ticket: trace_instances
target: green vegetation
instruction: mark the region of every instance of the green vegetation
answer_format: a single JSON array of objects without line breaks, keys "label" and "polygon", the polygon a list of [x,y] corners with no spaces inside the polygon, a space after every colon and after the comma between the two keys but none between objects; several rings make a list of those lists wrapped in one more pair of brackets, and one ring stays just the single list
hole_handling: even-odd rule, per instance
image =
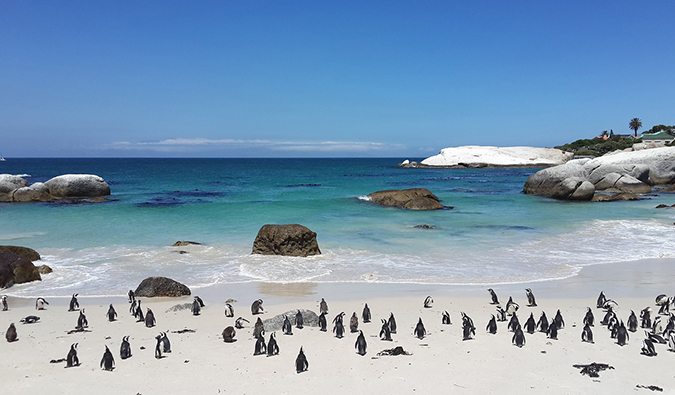
[{"label": "green vegetation", "polygon": [[656,133],[660,131],[664,131],[672,135],[675,135],[675,126],[669,126],[661,124],[659,124],[644,132],[642,134],[647,133],[651,134],[652,133]]},{"label": "green vegetation", "polygon": [[572,152],[579,156],[601,156],[609,152],[617,150],[622,150],[642,141],[641,139],[624,138],[617,136],[613,136],[606,140],[598,138],[590,139],[583,139],[577,140],[571,143],[560,146],[556,146],[555,148],[565,151]]}]

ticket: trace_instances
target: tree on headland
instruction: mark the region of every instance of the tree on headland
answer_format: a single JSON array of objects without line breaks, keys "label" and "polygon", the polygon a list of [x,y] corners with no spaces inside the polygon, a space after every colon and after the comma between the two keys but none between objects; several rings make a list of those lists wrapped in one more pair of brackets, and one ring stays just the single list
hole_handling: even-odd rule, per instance
[{"label": "tree on headland", "polygon": [[637,136],[637,131],[642,127],[642,123],[640,119],[638,118],[633,118],[629,123],[629,128],[634,131],[635,135],[636,138]]}]

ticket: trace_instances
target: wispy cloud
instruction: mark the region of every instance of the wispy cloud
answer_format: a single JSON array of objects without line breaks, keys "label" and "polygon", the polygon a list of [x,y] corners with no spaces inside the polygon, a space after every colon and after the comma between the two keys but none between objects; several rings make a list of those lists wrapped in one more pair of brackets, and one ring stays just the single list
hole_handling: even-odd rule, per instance
[{"label": "wispy cloud", "polygon": [[320,152],[362,152],[395,150],[404,148],[404,145],[375,142],[357,142],[325,141],[318,142],[300,141],[278,141],[259,139],[218,139],[196,138],[174,138],[151,142],[115,142],[105,147],[114,150],[167,152],[193,152],[203,150],[256,148],[277,151]]}]

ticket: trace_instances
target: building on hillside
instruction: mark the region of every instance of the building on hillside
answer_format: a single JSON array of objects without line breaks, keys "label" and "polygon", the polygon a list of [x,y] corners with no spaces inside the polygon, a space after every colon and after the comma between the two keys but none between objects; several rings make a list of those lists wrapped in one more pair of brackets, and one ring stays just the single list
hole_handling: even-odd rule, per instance
[{"label": "building on hillside", "polygon": [[664,145],[672,142],[675,140],[675,136],[672,135],[664,131],[660,131],[655,133],[643,133],[642,138],[643,143],[650,143],[656,145]]}]

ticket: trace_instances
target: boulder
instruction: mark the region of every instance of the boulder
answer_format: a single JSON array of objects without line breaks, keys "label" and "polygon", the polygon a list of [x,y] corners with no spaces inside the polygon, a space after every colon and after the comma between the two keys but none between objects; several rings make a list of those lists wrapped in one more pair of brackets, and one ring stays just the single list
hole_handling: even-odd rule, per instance
[{"label": "boulder", "polygon": [[191,293],[190,289],[186,286],[172,279],[164,277],[150,277],[143,280],[139,285],[134,292],[136,297],[178,297],[192,294]]},{"label": "boulder", "polygon": [[43,183],[39,182],[28,186],[20,188],[14,191],[13,198],[13,202],[43,202],[53,200],[49,192],[48,187]]},{"label": "boulder", "polygon": [[13,197],[14,191],[20,188],[26,187],[30,184],[25,179],[19,176],[8,174],[0,174],[0,202],[13,202]]},{"label": "boulder", "polygon": [[110,186],[100,177],[95,175],[81,174],[67,174],[52,178],[44,183],[49,190],[49,194],[57,199],[68,198],[98,197],[110,195]]},{"label": "boulder", "polygon": [[38,267],[38,271],[41,275],[44,274],[48,274],[53,272],[53,269],[47,265],[43,264]]},{"label": "boulder", "polygon": [[13,284],[17,284],[41,280],[40,274],[34,264],[29,260],[18,255],[10,253],[0,253],[0,288],[6,288],[12,286]]},{"label": "boulder", "polygon": [[305,227],[299,224],[273,225],[268,224],[261,227],[254,242],[252,250],[252,254],[295,256],[303,257],[321,254],[316,237],[316,233]]},{"label": "boulder", "polygon": [[263,322],[264,328],[266,332],[271,332],[281,330],[284,320],[284,316],[288,316],[292,326],[295,327],[296,321],[296,315],[299,310],[303,318],[303,326],[319,327],[318,316],[314,311],[303,309],[297,309],[295,310],[290,310],[284,313],[265,320]]},{"label": "boulder", "polygon": [[14,254],[29,260],[32,261],[40,260],[41,258],[38,252],[30,248],[26,247],[5,245],[0,245],[0,253],[9,253]]},{"label": "boulder", "polygon": [[412,188],[414,189],[396,190],[386,190],[374,192],[366,196],[370,201],[379,204],[386,206],[403,208],[413,210],[430,210],[443,209],[443,206],[435,195],[425,188]]},{"label": "boulder", "polygon": [[621,193],[612,195],[602,194],[598,194],[593,197],[592,202],[603,202],[620,201],[639,200],[639,196],[633,193]]},{"label": "boulder", "polygon": [[460,146],[458,147],[450,147],[442,149],[439,154],[425,159],[421,163],[422,167],[466,167],[470,168],[493,167],[547,167],[562,164],[573,158],[575,154],[552,148],[530,147],[521,146],[511,147],[479,146]]},{"label": "boulder", "polygon": [[201,243],[190,241],[178,241],[171,245],[175,247],[180,246],[197,245],[201,245]]}]

